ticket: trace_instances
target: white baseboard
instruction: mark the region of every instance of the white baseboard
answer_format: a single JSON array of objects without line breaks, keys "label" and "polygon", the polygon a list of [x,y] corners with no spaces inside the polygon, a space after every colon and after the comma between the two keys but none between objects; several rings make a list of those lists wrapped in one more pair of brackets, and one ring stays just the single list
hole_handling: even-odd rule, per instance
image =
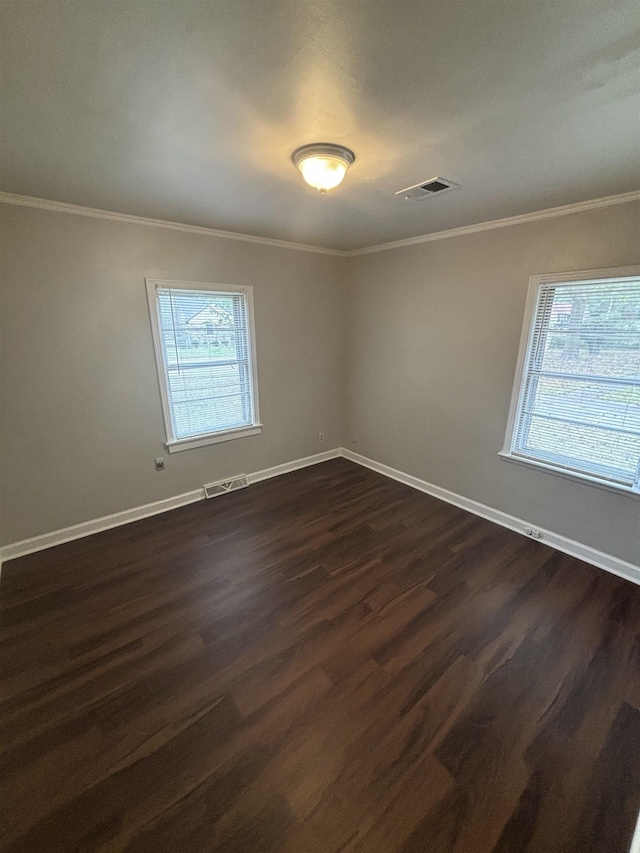
[{"label": "white baseboard", "polygon": [[[26,539],[0,548],[0,569],[3,562],[77,539],[174,509],[204,499],[204,491],[202,487],[192,491],[78,524],[55,531]],[[253,483],[335,458],[341,456],[342,452],[340,448],[331,450],[288,462],[252,473],[247,475],[248,482]]]},{"label": "white baseboard", "polygon": [[2,547],[0,553],[3,562],[106,530],[177,508],[204,499],[203,489],[198,489],[193,491],[112,514],[16,542]]},{"label": "white baseboard", "polygon": [[297,470],[342,456],[343,452],[342,448],[337,448],[326,451],[279,465],[246,475],[250,484],[281,475],[292,471]]},{"label": "white baseboard", "polygon": [[640,853],[640,816],[639,814],[637,821],[629,852],[630,853]]},{"label": "white baseboard", "polygon": [[[247,479],[250,484],[339,457],[343,457],[362,466],[526,536],[525,528],[533,525],[528,522],[445,489],[343,448],[337,448],[248,474]],[[204,499],[203,487],[182,494],[20,541],[0,548],[0,570],[3,562],[99,532],[158,514]],[[558,550],[640,585],[640,567],[548,530],[540,529],[540,541]]]},{"label": "white baseboard", "polygon": [[[537,526],[518,518],[405,473],[344,448],[341,456],[356,463],[488,520],[524,535],[526,527]],[[609,572],[640,585],[640,567],[548,530],[539,528],[541,534],[538,541]]]}]

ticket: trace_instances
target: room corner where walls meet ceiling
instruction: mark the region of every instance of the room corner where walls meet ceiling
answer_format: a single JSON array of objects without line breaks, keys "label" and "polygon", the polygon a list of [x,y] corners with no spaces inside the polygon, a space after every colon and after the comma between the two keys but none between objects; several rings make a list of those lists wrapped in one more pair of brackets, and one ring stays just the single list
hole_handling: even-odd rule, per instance
[{"label": "room corner where walls meet ceiling", "polygon": [[[349,251],[628,192],[640,188],[639,60],[640,8],[632,2],[529,0],[520,3],[416,2],[389,4],[384,0],[263,4],[255,0],[238,0],[234,4],[195,2],[26,3],[8,1],[0,12],[4,41],[2,76],[3,115],[1,188],[5,192],[206,228]],[[295,148],[326,139],[353,151],[356,156],[343,183],[321,198],[302,182],[290,157]],[[400,187],[413,188],[430,175],[450,177],[461,187],[416,204],[396,194]]]}]

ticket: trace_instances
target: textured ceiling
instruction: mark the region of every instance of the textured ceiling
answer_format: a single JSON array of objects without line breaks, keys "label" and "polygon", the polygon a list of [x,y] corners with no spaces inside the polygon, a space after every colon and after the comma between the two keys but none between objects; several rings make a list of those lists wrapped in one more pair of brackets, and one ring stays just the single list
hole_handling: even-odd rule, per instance
[{"label": "textured ceiling", "polygon": [[[640,188],[640,3],[623,0],[318,0],[213,0],[206,2],[143,0],[6,2],[2,3],[2,190],[110,210],[343,249],[352,249]],[[323,198],[305,185],[289,159],[294,147],[314,141],[332,141],[352,147],[357,157],[342,186]],[[424,202],[407,202],[393,192],[438,174],[462,184],[462,188]]]}]

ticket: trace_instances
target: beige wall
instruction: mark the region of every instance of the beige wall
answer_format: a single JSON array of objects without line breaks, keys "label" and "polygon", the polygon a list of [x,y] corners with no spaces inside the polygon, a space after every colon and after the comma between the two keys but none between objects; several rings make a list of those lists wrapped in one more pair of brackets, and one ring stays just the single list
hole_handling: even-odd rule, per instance
[{"label": "beige wall", "polygon": [[[529,275],[537,273],[627,265],[640,262],[640,204],[633,203],[346,259],[218,238],[0,204],[3,251],[1,322],[2,545],[195,489],[206,482],[275,465],[343,444],[373,459],[633,563],[640,564],[640,501],[500,461]],[[144,285],[144,276],[254,285],[261,417],[265,425],[262,435],[167,455]],[[167,471],[155,472],[152,458],[165,454]],[[325,432],[325,444],[318,445],[317,432]]]},{"label": "beige wall", "polygon": [[[341,445],[341,401],[344,331],[344,260],[332,256],[0,204],[3,250],[1,321],[2,532],[0,543],[5,544],[195,489],[202,484],[242,472],[252,472]],[[163,445],[164,431],[144,281],[145,276],[254,286],[254,294],[262,435],[167,455]],[[153,459],[165,454],[166,471],[155,472]],[[322,446],[316,441],[319,430],[326,435]]]},{"label": "beige wall", "polygon": [[640,564],[640,501],[503,461],[497,455],[503,444],[529,277],[533,274],[628,265],[640,262],[640,204],[632,203],[352,258],[348,262],[351,285],[345,399],[345,446],[385,464],[635,564]]}]

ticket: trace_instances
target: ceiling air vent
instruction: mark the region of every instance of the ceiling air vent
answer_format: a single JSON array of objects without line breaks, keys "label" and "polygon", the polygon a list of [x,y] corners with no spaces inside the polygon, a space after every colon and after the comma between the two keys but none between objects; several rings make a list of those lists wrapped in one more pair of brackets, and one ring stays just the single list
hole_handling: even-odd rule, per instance
[{"label": "ceiling air vent", "polygon": [[407,200],[420,200],[425,199],[437,194],[440,194],[452,189],[458,188],[460,185],[447,179],[438,177],[429,180],[396,192],[395,195],[402,195]]},{"label": "ceiling air vent", "polygon": [[237,477],[222,481],[210,484],[204,486],[205,497],[208,499],[242,488],[246,487],[248,483],[246,475],[239,475]]}]

